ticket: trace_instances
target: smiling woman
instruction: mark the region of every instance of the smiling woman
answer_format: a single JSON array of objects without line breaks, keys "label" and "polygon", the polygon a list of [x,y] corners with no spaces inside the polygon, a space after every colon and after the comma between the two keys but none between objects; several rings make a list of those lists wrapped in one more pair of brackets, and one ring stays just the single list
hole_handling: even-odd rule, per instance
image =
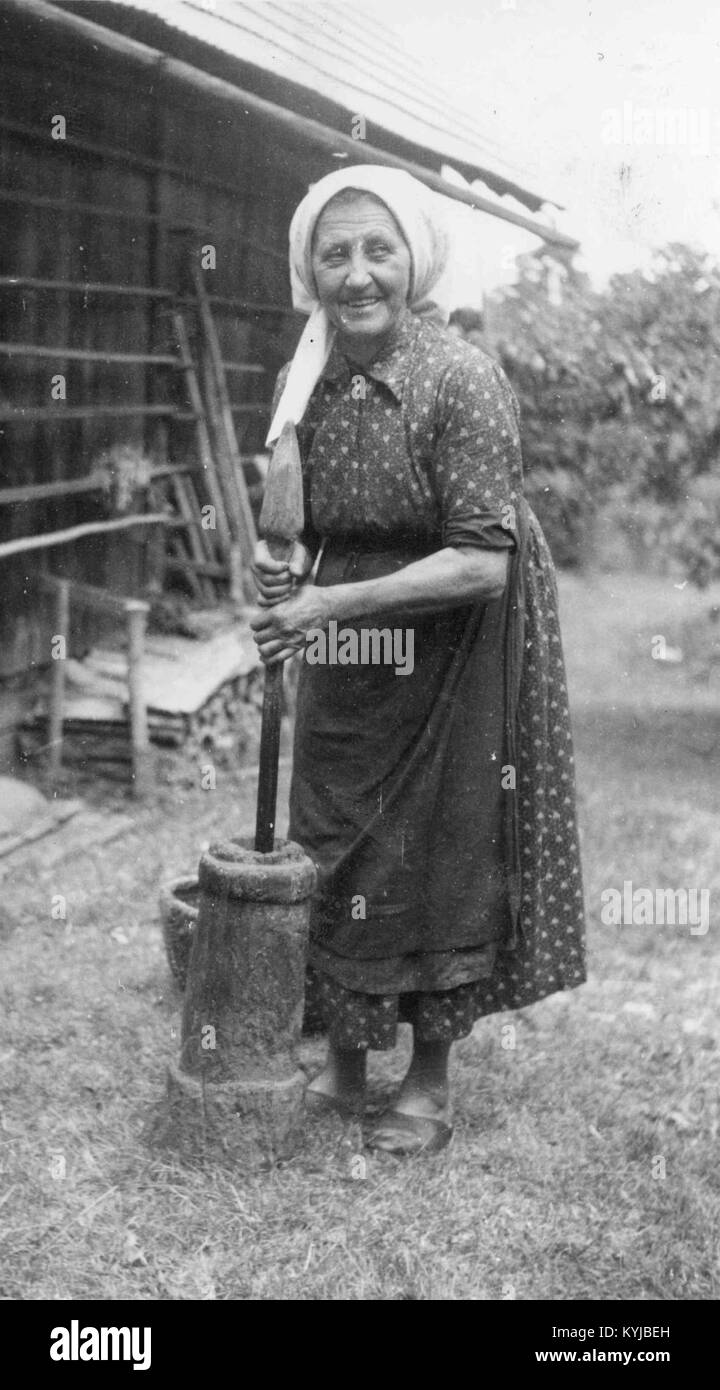
[{"label": "smiling woman", "polygon": [[[443,280],[449,252],[440,200],[412,178],[384,167],[364,166],[331,174],[312,188],[293,218],[290,234],[293,303],[310,315],[293,361],[279,376],[270,440],[289,418],[297,424],[304,472],[307,526],[288,565],[275,562],[261,543],[255,564],[260,610],[252,625],[264,661],[277,662],[306,647],[308,630],[356,632],[359,652],[364,622],[413,632],[413,666],[402,681],[388,663],[303,663],[298,691],[289,831],[318,864],[319,888],[311,925],[311,958],[330,1034],[327,1065],[309,1087],[310,1102],[354,1114],[364,1111],[366,1050],[393,1046],[399,1019],[414,1026],[414,1055],[395,1105],[367,1135],[370,1146],[404,1153],[441,1147],[451,1137],[448,1052],[481,1015],[526,1004],[583,980],[582,890],[575,820],[571,742],[552,562],[537,521],[524,501],[516,403],[503,373],[486,355],[447,333]],[[319,554],[315,583],[307,579]]]},{"label": "smiling woman", "polygon": [[332,199],[319,218],[313,240],[312,267],[319,298],[331,323],[343,337],[358,363],[370,362],[408,300],[412,270],[410,252],[391,213],[375,197],[348,190]]}]

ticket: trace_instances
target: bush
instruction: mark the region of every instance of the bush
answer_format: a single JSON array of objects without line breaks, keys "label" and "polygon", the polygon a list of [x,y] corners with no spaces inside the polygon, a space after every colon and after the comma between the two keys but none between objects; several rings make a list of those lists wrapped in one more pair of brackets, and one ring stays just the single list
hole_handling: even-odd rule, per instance
[{"label": "bush", "polygon": [[534,467],[528,475],[525,495],[539,520],[549,544],[555,561],[560,567],[579,568],[587,558],[587,551],[591,541],[594,506],[581,479],[567,468],[552,468]]},{"label": "bush", "polygon": [[[488,345],[506,371],[520,402],[527,489],[559,565],[579,564],[591,550],[594,520],[609,499],[625,498],[628,516],[637,519],[646,511],[648,544],[666,546],[693,582],[704,585],[720,575],[718,485],[714,475],[720,458],[720,267],[707,256],[687,246],[671,245],[658,252],[651,270],[614,277],[602,295],[568,265],[559,270],[547,253],[521,259],[518,284],[490,298],[487,308]],[[549,294],[551,276],[564,280],[561,297]]]},{"label": "bush", "polygon": [[707,587],[720,573],[720,477],[705,475],[693,480],[680,516],[672,532],[672,542],[691,581],[699,587]]}]

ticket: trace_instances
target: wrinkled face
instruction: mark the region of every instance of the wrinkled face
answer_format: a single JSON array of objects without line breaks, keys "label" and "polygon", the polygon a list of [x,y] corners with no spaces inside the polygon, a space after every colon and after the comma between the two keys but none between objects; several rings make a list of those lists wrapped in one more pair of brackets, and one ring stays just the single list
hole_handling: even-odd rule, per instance
[{"label": "wrinkled face", "polygon": [[411,278],[411,255],[393,216],[383,203],[371,195],[358,192],[331,200],[320,215],[313,240],[312,264],[319,300],[349,349],[364,350],[383,340],[407,302]]}]

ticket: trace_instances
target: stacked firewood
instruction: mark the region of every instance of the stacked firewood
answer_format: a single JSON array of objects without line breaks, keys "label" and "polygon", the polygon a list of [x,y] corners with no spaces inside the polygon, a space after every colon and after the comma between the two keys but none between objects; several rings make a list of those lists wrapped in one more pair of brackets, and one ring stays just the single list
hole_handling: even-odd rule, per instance
[{"label": "stacked firewood", "polygon": [[[143,684],[147,694],[147,723],[150,742],[168,752],[183,752],[175,773],[195,779],[200,768],[236,766],[240,758],[252,756],[258,740],[263,673],[252,640],[235,625],[198,640],[171,636],[150,636],[143,660]],[[128,780],[132,754],[128,715],[127,653],[121,649],[95,648],[83,660],[65,659],[66,696],[63,723],[63,763]],[[20,753],[27,760],[37,758],[48,745],[48,679],[39,685],[33,708],[19,730]]]}]

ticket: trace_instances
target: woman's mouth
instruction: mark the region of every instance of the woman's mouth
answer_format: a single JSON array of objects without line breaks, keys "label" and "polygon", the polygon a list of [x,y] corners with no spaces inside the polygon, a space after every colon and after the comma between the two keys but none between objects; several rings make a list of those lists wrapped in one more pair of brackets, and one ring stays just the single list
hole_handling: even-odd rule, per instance
[{"label": "woman's mouth", "polygon": [[343,302],[342,307],[343,312],[363,312],[371,309],[381,302],[380,297],[375,296],[355,299]]}]

